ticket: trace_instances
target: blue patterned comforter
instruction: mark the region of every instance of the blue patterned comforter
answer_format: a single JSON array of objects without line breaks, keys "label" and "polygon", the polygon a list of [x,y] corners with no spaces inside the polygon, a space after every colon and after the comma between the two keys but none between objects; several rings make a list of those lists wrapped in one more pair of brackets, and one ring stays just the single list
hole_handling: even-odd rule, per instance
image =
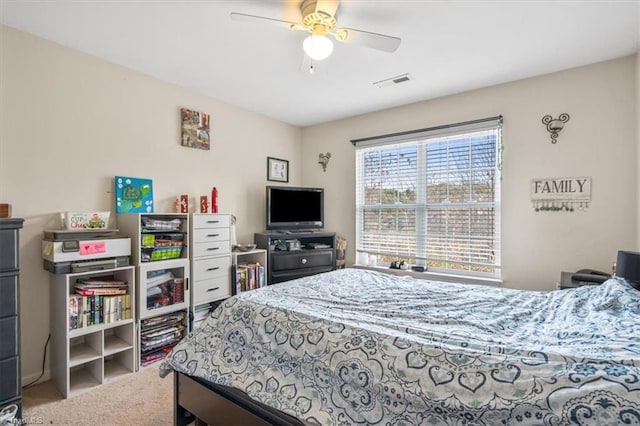
[{"label": "blue patterned comforter", "polygon": [[599,286],[547,292],[535,292],[421,280],[364,270],[344,269],[247,292],[226,300],[202,325],[183,340],[161,364],[162,377],[174,370],[242,390],[252,398],[315,425],[407,425],[462,424],[485,425],[640,424],[640,292],[624,282],[612,279]]}]

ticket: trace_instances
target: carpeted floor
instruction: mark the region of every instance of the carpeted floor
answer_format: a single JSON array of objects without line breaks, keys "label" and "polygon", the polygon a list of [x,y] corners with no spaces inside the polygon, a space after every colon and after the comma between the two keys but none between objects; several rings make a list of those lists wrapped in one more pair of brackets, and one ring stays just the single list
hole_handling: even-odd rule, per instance
[{"label": "carpeted floor", "polygon": [[158,376],[158,362],[121,378],[113,382],[98,386],[86,392],[69,399],[64,399],[53,383],[49,381],[23,389],[23,417],[27,424],[80,425],[152,425],[157,426],[173,424],[173,377],[170,375],[163,379]]}]

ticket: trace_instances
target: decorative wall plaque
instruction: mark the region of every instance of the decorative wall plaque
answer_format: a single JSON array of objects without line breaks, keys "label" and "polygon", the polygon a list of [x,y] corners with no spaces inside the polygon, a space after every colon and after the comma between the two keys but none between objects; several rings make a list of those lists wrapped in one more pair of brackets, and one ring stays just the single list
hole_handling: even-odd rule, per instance
[{"label": "decorative wall plaque", "polygon": [[533,178],[531,185],[531,199],[535,211],[565,211],[584,210],[589,207],[591,199],[591,177],[566,177],[564,178]]}]

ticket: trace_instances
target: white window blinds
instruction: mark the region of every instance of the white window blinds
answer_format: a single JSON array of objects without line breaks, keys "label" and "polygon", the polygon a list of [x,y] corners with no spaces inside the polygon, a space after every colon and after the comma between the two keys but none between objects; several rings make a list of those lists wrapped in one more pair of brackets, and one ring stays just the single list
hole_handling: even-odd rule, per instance
[{"label": "white window blinds", "polygon": [[352,141],[356,147],[356,248],[359,263],[387,265],[392,261],[401,260],[428,267],[432,271],[500,277],[500,202],[500,178],[501,116],[476,121]]}]

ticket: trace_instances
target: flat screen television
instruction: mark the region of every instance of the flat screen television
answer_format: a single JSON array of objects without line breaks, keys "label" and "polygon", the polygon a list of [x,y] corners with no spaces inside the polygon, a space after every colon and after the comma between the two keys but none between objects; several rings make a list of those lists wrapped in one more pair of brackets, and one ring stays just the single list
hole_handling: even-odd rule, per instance
[{"label": "flat screen television", "polygon": [[320,229],[324,227],[324,188],[316,188],[281,186],[266,186],[266,230],[295,230]]}]

